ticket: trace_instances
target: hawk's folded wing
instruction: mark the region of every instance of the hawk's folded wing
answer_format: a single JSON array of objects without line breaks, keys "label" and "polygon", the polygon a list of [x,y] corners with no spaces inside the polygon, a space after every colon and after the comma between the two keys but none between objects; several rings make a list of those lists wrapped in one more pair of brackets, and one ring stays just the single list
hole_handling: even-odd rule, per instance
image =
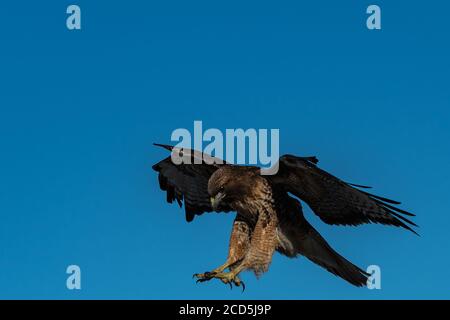
[{"label": "hawk's folded wing", "polygon": [[303,236],[297,240],[298,244],[297,250],[301,254],[313,262],[324,268],[333,274],[342,278],[356,286],[365,286],[369,275],[364,271],[337,253],[315,229],[303,218],[301,230]]}]

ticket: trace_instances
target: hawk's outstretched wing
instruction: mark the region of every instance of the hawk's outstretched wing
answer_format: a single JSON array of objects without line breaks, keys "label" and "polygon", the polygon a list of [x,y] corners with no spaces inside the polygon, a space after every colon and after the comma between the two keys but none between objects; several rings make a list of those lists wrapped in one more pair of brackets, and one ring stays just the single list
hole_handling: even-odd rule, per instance
[{"label": "hawk's outstretched wing", "polygon": [[[194,164],[193,158],[203,155],[196,151],[188,150],[191,154],[192,159],[191,164],[181,164],[177,165],[173,163],[170,156],[151,167],[159,173],[158,177],[161,190],[166,191],[167,198],[167,202],[172,203],[175,199],[181,207],[183,201],[184,202],[186,219],[189,222],[193,220],[195,215],[200,215],[205,212],[212,212],[213,210],[211,206],[210,199],[207,189],[209,179],[213,172],[220,166],[216,164],[208,164],[204,162],[200,164]],[[155,144],[172,152],[175,147],[164,145]],[[231,211],[231,208],[218,208],[226,212]],[[179,152],[184,152],[180,148]]]},{"label": "hawk's outstretched wing", "polygon": [[404,216],[414,216],[415,215],[394,206],[400,204],[399,202],[371,194],[354,187],[364,188],[368,187],[347,183],[337,178],[316,166],[318,160],[314,157],[298,157],[290,155],[285,155],[280,158],[279,165],[279,170],[277,174],[273,176],[268,176],[272,182],[298,197],[307,203],[314,212],[326,223],[336,225],[358,225],[366,223],[378,223],[403,227],[417,234],[409,225],[418,226]]}]

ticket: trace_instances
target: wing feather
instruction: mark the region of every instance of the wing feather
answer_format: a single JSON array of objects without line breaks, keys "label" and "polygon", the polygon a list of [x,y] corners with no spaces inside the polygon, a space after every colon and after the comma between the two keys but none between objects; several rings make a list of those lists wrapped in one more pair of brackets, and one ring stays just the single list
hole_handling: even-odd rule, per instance
[{"label": "wing feather", "polygon": [[312,226],[305,218],[303,214],[300,202],[283,191],[279,191],[276,195],[276,205],[280,218],[280,226],[279,231],[282,235],[282,239],[288,239],[285,246],[281,245],[278,249],[281,253],[291,257],[301,254],[314,263],[322,267],[333,274],[343,279],[356,286],[366,286],[368,274],[335,251],[319,233]]},{"label": "wing feather", "polygon": [[[155,144],[172,152],[184,152],[189,151],[192,158],[191,164],[182,163],[178,165],[174,164],[170,156],[152,166],[153,169],[159,173],[158,177],[160,189],[166,192],[166,201],[169,203],[177,202],[181,208],[184,202],[186,221],[190,222],[194,219],[195,215],[200,215],[206,212],[213,212],[207,189],[209,178],[218,167],[218,165],[204,163],[194,164],[193,158],[203,156],[201,153],[189,150],[177,149],[171,146]],[[229,212],[230,208],[222,207],[222,211]]]},{"label": "wing feather", "polygon": [[414,214],[396,207],[392,204],[400,204],[399,202],[372,194],[357,188],[358,187],[366,188],[366,186],[355,185],[347,183],[317,167],[316,161],[309,161],[308,158],[289,155],[285,155],[280,158],[279,169],[278,173],[270,178],[272,182],[282,187],[307,203],[313,211],[316,214],[326,223],[336,225],[358,225],[366,223],[377,223],[402,227],[411,231],[417,234],[410,226],[418,226],[403,216],[414,216]]},{"label": "wing feather", "polygon": [[337,253],[313,227],[309,223],[305,222],[307,226],[303,228],[306,228],[304,237],[300,238],[299,241],[298,252],[313,262],[324,268],[331,273],[344,279],[355,286],[365,286],[369,275],[364,271]]}]

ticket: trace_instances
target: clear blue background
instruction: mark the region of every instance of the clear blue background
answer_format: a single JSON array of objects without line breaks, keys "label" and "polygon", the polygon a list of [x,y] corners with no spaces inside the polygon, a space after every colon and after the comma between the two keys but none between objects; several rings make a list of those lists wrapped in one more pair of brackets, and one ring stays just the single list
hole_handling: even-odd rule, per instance
[{"label": "clear blue background", "polygon": [[[353,1],[88,1],[73,1],[82,8],[82,31],[68,31],[65,25],[67,1],[1,1],[0,11],[0,298],[122,298],[325,299],[450,298],[449,186],[450,54],[448,14],[450,5],[443,1],[376,1],[382,8],[382,31],[370,31],[365,27],[366,9],[371,2]],[[269,272],[257,280],[250,272],[243,275],[248,290],[231,290],[218,281],[197,285],[190,275],[212,269],[225,260],[233,215],[207,214],[187,225],[183,211],[167,204],[150,166],[168,154],[152,146],[152,142],[167,143],[174,128],[192,128],[194,120],[203,120],[205,128],[280,128],[281,153],[319,156],[321,167],[346,180],[374,186],[376,193],[401,200],[404,208],[416,212],[421,238],[400,229],[372,225],[356,228],[327,226],[307,209],[306,216],[338,251],[362,268],[377,263],[382,269],[382,290],[357,289],[304,259],[291,260],[276,254]],[[82,291],[66,290],[66,266],[77,263],[82,269]]]}]

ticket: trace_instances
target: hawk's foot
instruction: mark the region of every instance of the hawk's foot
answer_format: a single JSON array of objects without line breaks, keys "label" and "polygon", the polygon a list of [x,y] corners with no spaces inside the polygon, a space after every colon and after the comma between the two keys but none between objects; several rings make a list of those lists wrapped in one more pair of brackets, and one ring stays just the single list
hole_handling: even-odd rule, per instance
[{"label": "hawk's foot", "polygon": [[214,276],[216,278],[220,279],[223,283],[228,284],[229,284],[232,289],[232,287],[233,283],[236,287],[242,286],[242,291],[246,290],[245,289],[245,285],[244,282],[240,280],[238,276],[235,272],[231,271],[232,272],[219,273]]},{"label": "hawk's foot", "polygon": [[198,274],[197,273],[193,275],[193,278],[197,278],[196,282],[199,283],[199,282],[203,282],[208,281],[214,278],[214,276],[216,273],[215,271],[211,271],[211,272],[206,271],[206,272]]},{"label": "hawk's foot", "polygon": [[206,272],[202,274],[194,274],[194,277],[197,278],[197,283],[199,282],[203,282],[208,281],[214,278],[216,278],[220,280],[225,284],[229,284],[231,289],[233,287],[233,283],[236,287],[242,286],[242,291],[246,290],[245,289],[245,285],[243,281],[239,279],[239,278],[236,273],[232,271],[230,272],[216,272],[212,271],[214,272]]}]

